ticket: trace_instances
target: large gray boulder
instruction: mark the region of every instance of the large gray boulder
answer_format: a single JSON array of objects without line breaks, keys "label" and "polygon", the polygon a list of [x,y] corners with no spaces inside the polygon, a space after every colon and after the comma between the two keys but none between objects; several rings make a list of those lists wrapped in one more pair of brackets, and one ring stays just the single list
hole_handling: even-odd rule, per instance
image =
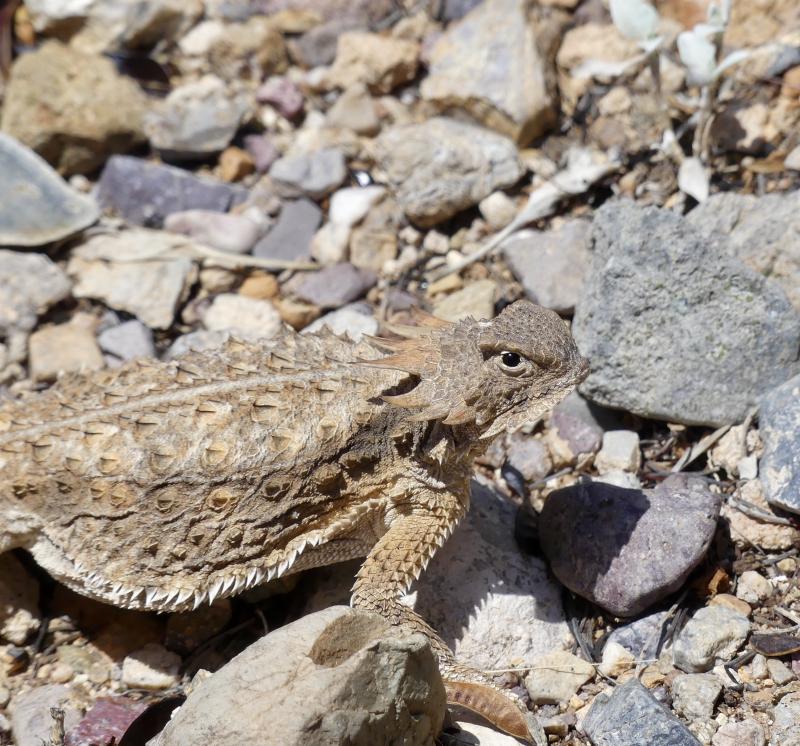
[{"label": "large gray boulder", "polygon": [[722,236],[713,239],[697,232],[686,220],[673,212],[616,200],[601,207],[593,222],[593,263],[575,313],[573,331],[582,353],[590,359],[592,372],[581,388],[582,393],[597,403],[649,417],[683,423],[717,426],[741,421],[762,394],[800,371],[800,314],[790,304],[781,288],[730,256]]},{"label": "large gray boulder", "polygon": [[156,742],[156,746],[185,746],[189,744],[213,744],[217,746],[241,746],[248,743],[263,746],[375,746],[432,746],[442,727],[446,703],[445,691],[434,656],[426,639],[420,635],[404,636],[378,616],[339,605],[305,617],[263,637],[198,686],[175,714]]}]

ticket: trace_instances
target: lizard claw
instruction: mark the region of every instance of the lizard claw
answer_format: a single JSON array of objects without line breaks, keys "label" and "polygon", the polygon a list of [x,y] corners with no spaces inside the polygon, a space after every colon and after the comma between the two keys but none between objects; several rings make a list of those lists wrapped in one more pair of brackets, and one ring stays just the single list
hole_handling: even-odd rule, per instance
[{"label": "lizard claw", "polygon": [[498,728],[515,737],[539,746],[547,746],[548,741],[541,726],[534,716],[513,693],[504,691],[487,684],[444,679],[448,703],[457,704],[481,715]]}]

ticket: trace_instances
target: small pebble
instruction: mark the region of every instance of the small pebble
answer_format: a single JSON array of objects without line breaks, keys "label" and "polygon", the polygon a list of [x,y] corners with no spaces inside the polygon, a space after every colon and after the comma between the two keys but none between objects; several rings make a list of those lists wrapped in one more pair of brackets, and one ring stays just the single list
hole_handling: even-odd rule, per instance
[{"label": "small pebble", "polygon": [[674,641],[673,654],[676,667],[688,672],[707,672],[716,665],[731,660],[743,645],[750,631],[750,623],[747,617],[727,607],[718,605],[700,608],[686,624]]},{"label": "small pebble", "polygon": [[637,472],[641,464],[641,457],[639,437],[636,432],[624,430],[604,432],[601,448],[595,459],[595,466],[600,474],[604,474],[615,471]]},{"label": "small pebble", "polygon": [[582,686],[593,678],[595,674],[594,666],[581,658],[564,651],[557,651],[541,657],[535,660],[530,672],[525,680],[525,685],[533,703],[538,705],[567,703],[570,699]]},{"label": "small pebble", "polygon": [[158,644],[151,643],[125,657],[122,666],[122,683],[128,687],[136,689],[159,690],[168,689],[176,685],[179,681],[178,673],[181,662],[180,656],[170,652]]},{"label": "small pebble", "polygon": [[771,596],[773,591],[772,586],[769,580],[759,573],[755,571],[748,570],[742,573],[738,580],[736,590],[736,596],[751,605],[758,606]]}]

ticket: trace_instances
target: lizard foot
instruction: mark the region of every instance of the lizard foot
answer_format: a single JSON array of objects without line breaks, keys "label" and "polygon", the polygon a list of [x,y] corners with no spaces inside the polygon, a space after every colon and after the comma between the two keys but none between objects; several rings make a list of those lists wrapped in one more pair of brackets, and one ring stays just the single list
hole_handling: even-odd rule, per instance
[{"label": "lizard foot", "polygon": [[458,677],[449,678],[445,673],[443,676],[448,703],[462,706],[482,716],[496,727],[515,737],[540,746],[546,746],[548,741],[540,724],[519,698],[511,692],[499,688],[487,682],[466,681]]}]

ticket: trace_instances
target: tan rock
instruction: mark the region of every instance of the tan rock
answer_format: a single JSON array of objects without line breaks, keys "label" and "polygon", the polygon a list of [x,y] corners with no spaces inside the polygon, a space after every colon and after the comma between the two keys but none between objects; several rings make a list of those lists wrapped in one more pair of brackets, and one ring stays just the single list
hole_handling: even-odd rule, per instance
[{"label": "tan rock", "polygon": [[335,61],[328,74],[326,80],[327,86],[345,89],[359,83],[363,84],[374,93],[388,93],[399,85],[411,81],[416,75],[419,53],[419,46],[416,42],[357,31],[343,33],[339,36]]},{"label": "tan rock", "polygon": [[[782,551],[797,546],[800,542],[800,531],[794,526],[768,522],[746,514],[727,501],[722,505],[721,516],[728,521],[731,537],[735,543],[744,547],[755,545],[766,551]],[[764,498],[762,484],[757,478],[746,482],[738,489],[737,496],[767,515],[775,515]]]},{"label": "tan rock", "polygon": [[220,176],[224,181],[231,182],[239,181],[255,171],[255,165],[251,156],[244,150],[235,146],[230,146],[221,153],[219,161],[220,172]]},{"label": "tan rock", "polygon": [[239,294],[247,297],[259,299],[272,299],[278,294],[279,290],[278,282],[274,276],[266,272],[255,271],[246,278],[239,289]]},{"label": "tan rock", "polygon": [[537,704],[556,704],[565,703],[586,683],[594,677],[595,670],[592,664],[570,653],[563,651],[557,651],[538,658],[525,680],[525,685],[533,702]]},{"label": "tan rock", "polygon": [[451,25],[435,44],[430,55],[430,71],[421,84],[422,97],[435,103],[440,110],[455,108],[467,111],[478,121],[524,145],[543,133],[555,120],[555,111],[546,86],[546,62],[540,54],[534,29],[528,20],[529,3],[524,0],[485,0],[458,22]]},{"label": "tan rock", "polygon": [[143,118],[148,105],[146,96],[132,79],[119,75],[109,59],[76,51],[57,42],[48,42],[35,51],[21,56],[14,63],[5,93],[0,128],[40,154],[63,174],[87,173],[96,169],[112,154],[125,152],[144,139]]},{"label": "tan rock", "polygon": [[104,368],[104,360],[93,333],[88,329],[70,323],[42,328],[32,334],[29,340],[29,364],[32,378],[36,381],[53,381],[61,372],[84,372]]},{"label": "tan rock", "polygon": [[494,315],[494,305],[497,286],[493,280],[479,280],[437,302],[434,307],[434,315],[449,321],[457,321],[470,316],[477,320],[482,319],[491,319]]}]

